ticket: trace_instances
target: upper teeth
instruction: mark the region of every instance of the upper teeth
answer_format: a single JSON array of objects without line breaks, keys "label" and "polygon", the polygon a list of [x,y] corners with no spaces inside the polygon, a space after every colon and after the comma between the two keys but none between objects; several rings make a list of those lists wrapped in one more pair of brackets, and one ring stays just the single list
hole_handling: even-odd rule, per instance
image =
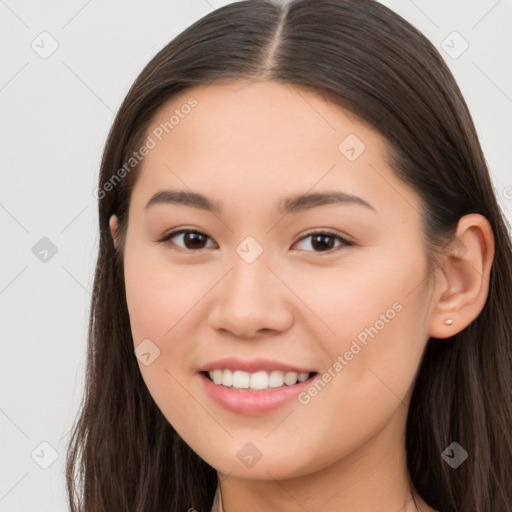
[{"label": "upper teeth", "polygon": [[268,388],[275,388],[283,386],[283,384],[290,385],[305,381],[309,377],[309,372],[301,373],[292,372],[272,371],[269,373],[265,371],[260,371],[252,373],[237,370],[235,371],[228,370],[217,369],[209,371],[209,375],[215,384],[242,389],[247,389],[260,390]]}]

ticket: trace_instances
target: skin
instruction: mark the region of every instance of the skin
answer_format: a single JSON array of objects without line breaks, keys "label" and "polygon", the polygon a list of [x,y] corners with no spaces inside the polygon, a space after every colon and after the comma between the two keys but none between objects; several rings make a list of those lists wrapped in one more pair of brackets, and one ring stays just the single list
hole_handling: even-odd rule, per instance
[{"label": "skin", "polygon": [[[494,248],[491,228],[485,218],[471,213],[460,220],[456,235],[459,242],[442,257],[430,275],[421,226],[419,195],[399,180],[384,160],[387,143],[375,130],[314,92],[272,82],[237,82],[191,88],[167,102],[153,120],[147,134],[193,96],[199,103],[144,159],[131,198],[126,239],[120,240],[116,216],[110,222],[113,242],[123,250],[127,301],[135,347],[148,337],[161,353],[148,367],[138,362],[144,381],[165,416],[190,447],[218,471],[225,511],[300,510],[391,512],[416,510],[409,491],[405,461],[405,423],[414,381],[429,336],[446,338],[465,328],[481,311],[486,299]],[[276,410],[259,416],[242,416],[221,408],[205,391],[196,369],[212,360],[232,356],[247,360],[263,357],[325,372],[361,333],[397,302],[403,307],[306,406],[295,400]],[[355,204],[326,205],[283,216],[277,213],[278,202],[286,196],[328,190],[339,190],[364,198],[374,209]],[[159,204],[143,209],[151,196],[162,189],[183,189],[201,193],[222,205],[218,214],[183,205]],[[206,233],[202,249],[186,249],[182,235],[161,243],[154,241],[181,227]],[[334,237],[334,250],[323,252],[305,232],[332,230],[353,244],[343,245]],[[355,134],[367,147],[355,161],[349,161],[337,147],[350,134]],[[235,250],[250,235],[264,250],[250,265]],[[250,468],[241,463],[236,453],[249,441],[263,454],[260,460]],[[419,510],[434,511],[414,492]]]}]

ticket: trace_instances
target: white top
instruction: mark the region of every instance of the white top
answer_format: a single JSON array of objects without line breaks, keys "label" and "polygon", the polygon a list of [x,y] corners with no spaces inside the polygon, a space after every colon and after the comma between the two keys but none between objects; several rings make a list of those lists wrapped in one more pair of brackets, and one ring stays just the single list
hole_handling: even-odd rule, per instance
[{"label": "white top", "polygon": [[220,487],[218,484],[212,507],[210,512],[223,512],[222,498],[221,496]]}]

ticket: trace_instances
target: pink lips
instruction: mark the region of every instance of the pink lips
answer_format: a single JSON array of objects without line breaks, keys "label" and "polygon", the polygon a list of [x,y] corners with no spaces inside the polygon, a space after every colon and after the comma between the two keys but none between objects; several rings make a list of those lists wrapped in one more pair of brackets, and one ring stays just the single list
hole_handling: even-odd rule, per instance
[{"label": "pink lips", "polygon": [[[208,395],[217,403],[227,410],[241,415],[252,416],[260,415],[274,410],[292,401],[299,393],[307,388],[316,374],[314,370],[294,366],[264,359],[258,359],[250,361],[244,361],[233,358],[227,358],[214,361],[205,365],[198,369],[199,374]],[[274,370],[285,372],[308,373],[315,373],[315,375],[302,382],[298,382],[292,386],[284,385],[280,387],[261,390],[253,390],[237,389],[215,384],[207,377],[207,372],[216,369],[242,370],[251,373],[262,371],[270,372]]]},{"label": "pink lips", "polygon": [[283,363],[266,359],[256,359],[249,361],[245,361],[234,358],[224,358],[208,363],[197,370],[201,372],[207,372],[211,370],[218,369],[240,370],[252,373],[259,371],[267,371],[269,372],[275,370],[286,372],[309,373],[316,370],[297,367]]}]

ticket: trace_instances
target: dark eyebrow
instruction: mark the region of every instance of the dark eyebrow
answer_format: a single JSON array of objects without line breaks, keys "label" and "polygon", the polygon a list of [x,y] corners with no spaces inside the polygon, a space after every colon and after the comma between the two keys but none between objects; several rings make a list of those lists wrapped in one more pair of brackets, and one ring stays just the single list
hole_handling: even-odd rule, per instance
[{"label": "dark eyebrow", "polygon": [[[327,205],[350,204],[354,204],[364,206],[375,211],[371,205],[360,197],[337,191],[328,191],[326,192],[310,193],[294,196],[281,201],[278,207],[278,213],[283,214],[299,212],[316,207]],[[155,204],[172,204],[183,205],[201,209],[219,214],[221,210],[219,203],[210,200],[205,196],[199,193],[179,190],[164,190],[156,193],[149,200],[144,209],[146,209]]]},{"label": "dark eyebrow", "polygon": [[357,196],[338,191],[325,191],[327,192],[311,193],[294,196],[295,197],[288,198],[281,202],[278,209],[279,213],[283,214],[303,211],[312,208],[327,205],[354,204],[363,206],[375,211],[375,209],[368,202]]},{"label": "dark eyebrow", "polygon": [[217,203],[213,202],[203,195],[202,194],[193,192],[176,190],[164,190],[156,193],[152,196],[144,208],[146,209],[155,204],[172,204],[183,205],[201,209],[212,212],[219,213],[220,211],[220,207]]}]

